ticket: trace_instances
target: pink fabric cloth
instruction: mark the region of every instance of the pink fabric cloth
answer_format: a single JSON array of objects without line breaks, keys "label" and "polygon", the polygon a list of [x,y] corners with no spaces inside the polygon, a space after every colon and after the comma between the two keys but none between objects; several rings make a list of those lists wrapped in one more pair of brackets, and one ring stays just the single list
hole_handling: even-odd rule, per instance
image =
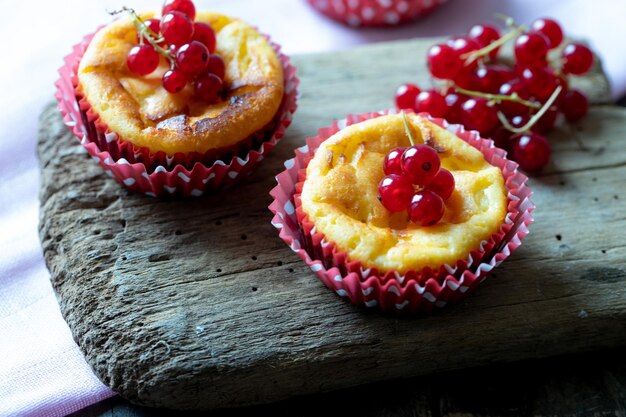
[{"label": "pink fabric cloth", "polygon": [[[61,2],[24,0],[5,5],[0,16],[0,39],[4,39],[4,58],[0,68],[0,207],[0,371],[0,416],[62,416],[113,395],[93,374],[73,340],[67,326],[61,317],[43,260],[37,234],[39,173],[35,152],[38,112],[51,98],[57,69],[73,44],[96,27],[111,20],[104,12],[127,4],[140,10],[158,7],[160,0],[91,0],[65,0]],[[256,25],[282,45],[288,54],[336,50],[366,43],[395,39],[463,33],[472,23],[486,20],[497,11],[513,16],[520,22],[529,23],[533,18],[546,15],[555,17],[561,21],[570,35],[590,39],[592,47],[601,54],[613,85],[614,97],[626,93],[626,54],[622,43],[626,33],[622,20],[626,13],[626,3],[608,0],[452,0],[425,20],[399,28],[354,30],[332,22],[312,11],[303,0],[197,0],[198,8],[209,8],[238,16]]]}]

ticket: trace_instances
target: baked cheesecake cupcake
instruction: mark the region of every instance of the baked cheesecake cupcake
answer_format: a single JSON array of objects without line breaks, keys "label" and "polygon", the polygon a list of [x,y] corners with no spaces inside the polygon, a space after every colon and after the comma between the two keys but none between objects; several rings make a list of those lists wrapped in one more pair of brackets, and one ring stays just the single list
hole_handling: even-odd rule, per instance
[{"label": "baked cheesecake cupcake", "polygon": [[280,235],[328,286],[354,303],[400,312],[426,310],[455,301],[473,289],[498,264],[516,248],[527,233],[533,207],[525,178],[492,142],[462,128],[424,114],[399,115],[386,112],[354,116],[321,130],[319,136],[307,140],[307,146],[296,151],[296,158],[287,162],[288,169],[277,177],[279,185],[271,192],[275,200],[270,208],[275,214],[273,224],[281,231]]},{"label": "baked cheesecake cupcake", "polygon": [[150,195],[200,195],[206,190],[230,185],[246,176],[283,135],[296,108],[297,80],[295,69],[277,45],[250,25],[238,19],[207,11],[195,11],[192,1],[168,1],[159,15],[153,12],[137,14],[132,9],[124,9],[126,15],[99,30],[75,48],[62,69],[57,94],[62,112],[88,152],[127,187]]},{"label": "baked cheesecake cupcake", "polygon": [[448,0],[331,0],[307,0],[311,6],[327,16],[335,20],[350,26],[358,27],[379,26],[393,26],[412,21],[421,17],[425,16],[447,1]]}]

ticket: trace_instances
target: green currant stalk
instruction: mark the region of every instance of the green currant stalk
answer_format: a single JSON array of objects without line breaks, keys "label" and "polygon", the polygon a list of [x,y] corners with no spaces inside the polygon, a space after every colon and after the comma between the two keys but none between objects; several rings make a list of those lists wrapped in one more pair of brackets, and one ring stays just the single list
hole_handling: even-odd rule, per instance
[{"label": "green currant stalk", "polygon": [[525,31],[526,28],[523,26],[519,26],[507,33],[502,36],[498,39],[492,42],[488,45],[480,49],[461,55],[461,59],[465,60],[465,64],[466,66],[470,64],[476,60],[489,55],[490,53],[516,37]]},{"label": "green currant stalk", "polygon": [[404,126],[405,132],[408,138],[411,145],[411,146],[415,146],[415,141],[411,131],[409,127],[405,112],[401,110],[401,114]]},{"label": "green currant stalk", "polygon": [[541,105],[537,103],[522,99],[516,92],[510,95],[494,94],[470,90],[455,86],[454,88],[456,92],[466,95],[484,98],[498,103],[502,101],[510,101],[515,102],[534,109],[540,109]]},{"label": "green currant stalk", "polygon": [[552,105],[555,101],[562,90],[562,86],[558,86],[554,91],[550,97],[537,113],[535,113],[525,125],[518,128],[513,127],[509,122],[506,117],[502,112],[498,112],[498,118],[505,128],[513,133],[522,133],[527,131],[532,128],[547,111]]},{"label": "green currant stalk", "polygon": [[159,45],[164,39],[150,29],[136,12],[134,9],[124,6],[119,10],[110,12],[108,13],[114,16],[125,12],[130,15],[132,22],[138,32],[141,45],[145,39],[156,51],[170,62],[170,67],[173,68],[175,64],[175,59],[171,52]]},{"label": "green currant stalk", "polygon": [[520,26],[516,24],[516,23],[514,19],[510,16],[500,13],[495,13],[494,16],[495,18],[503,20],[506,26],[510,28],[516,28]]}]

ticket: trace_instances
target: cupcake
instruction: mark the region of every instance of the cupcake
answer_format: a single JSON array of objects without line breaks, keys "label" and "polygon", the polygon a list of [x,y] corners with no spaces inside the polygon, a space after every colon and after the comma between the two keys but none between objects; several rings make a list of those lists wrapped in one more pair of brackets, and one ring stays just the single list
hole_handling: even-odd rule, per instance
[{"label": "cupcake", "polygon": [[314,8],[329,17],[340,22],[348,25],[357,27],[362,26],[392,26],[408,22],[424,16],[434,10],[447,0],[326,0],[308,0],[308,3]]},{"label": "cupcake", "polygon": [[[307,140],[307,146],[296,152],[296,158],[285,165],[289,168],[278,176],[279,185],[271,192],[275,200],[270,208],[275,214],[273,224],[281,230],[281,236],[304,260],[326,285],[351,302],[399,312],[424,310],[454,302],[476,287],[491,270],[519,246],[532,219],[530,213],[534,207],[529,199],[530,192],[516,164],[506,159],[504,151],[494,147],[492,141],[480,138],[478,134],[423,114],[398,115],[386,112],[351,117],[320,132],[320,136]],[[409,191],[393,190],[387,194],[388,179],[403,173],[409,178]],[[428,150],[412,168],[408,148]],[[428,167],[428,175],[420,177],[420,167]]]},{"label": "cupcake", "polygon": [[58,86],[57,97],[66,119],[90,154],[127,187],[150,195],[200,195],[206,190],[230,185],[246,176],[283,135],[295,110],[297,79],[288,58],[264,35],[243,21],[212,12],[196,11],[191,1],[170,1],[164,6],[163,17],[151,12],[138,14],[125,8],[128,15],[116,20],[85,39],[66,60]]}]

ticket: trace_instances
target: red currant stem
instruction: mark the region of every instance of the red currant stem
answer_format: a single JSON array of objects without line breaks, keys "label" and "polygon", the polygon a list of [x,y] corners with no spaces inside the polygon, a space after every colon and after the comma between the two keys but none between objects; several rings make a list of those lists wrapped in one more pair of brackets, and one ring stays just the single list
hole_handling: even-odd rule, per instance
[{"label": "red currant stem", "polygon": [[411,146],[415,146],[415,141],[409,127],[405,112],[401,110],[401,114],[405,130],[405,132],[409,140]]},{"label": "red currant stem", "polygon": [[481,92],[477,91],[467,90],[463,88],[459,87],[454,87],[455,91],[465,95],[472,96],[480,97],[497,102],[506,101],[512,101],[534,109],[540,109],[541,105],[535,102],[528,101],[520,98],[518,94],[514,92],[514,93],[510,95],[506,95],[486,93]]},{"label": "red currant stem", "polygon": [[513,127],[509,122],[506,117],[502,112],[498,112],[498,117],[501,122],[506,129],[514,133],[522,133],[527,131],[535,125],[539,120],[548,110],[552,105],[562,90],[562,86],[557,86],[557,87],[549,98],[538,112],[534,114],[526,124],[518,128]]},{"label": "red currant stem", "polygon": [[466,60],[465,64],[466,66],[470,64],[474,61],[484,56],[488,55],[493,51],[497,49],[507,42],[513,39],[525,31],[525,26],[520,26],[507,33],[502,36],[488,45],[480,49],[461,55],[461,59]]},{"label": "red currant stem", "polygon": [[501,13],[494,13],[494,17],[498,19],[503,20],[506,26],[511,28],[515,28],[518,27],[518,26],[515,21],[512,17]]},{"label": "red currant stem", "polygon": [[170,67],[173,68],[175,63],[175,59],[171,52],[163,48],[158,44],[164,40],[164,39],[150,29],[134,10],[134,9],[124,6],[119,10],[109,12],[109,14],[114,15],[126,12],[131,16],[131,20],[137,31],[140,37],[140,42],[142,45],[144,39],[150,43],[158,53],[170,61]]}]

